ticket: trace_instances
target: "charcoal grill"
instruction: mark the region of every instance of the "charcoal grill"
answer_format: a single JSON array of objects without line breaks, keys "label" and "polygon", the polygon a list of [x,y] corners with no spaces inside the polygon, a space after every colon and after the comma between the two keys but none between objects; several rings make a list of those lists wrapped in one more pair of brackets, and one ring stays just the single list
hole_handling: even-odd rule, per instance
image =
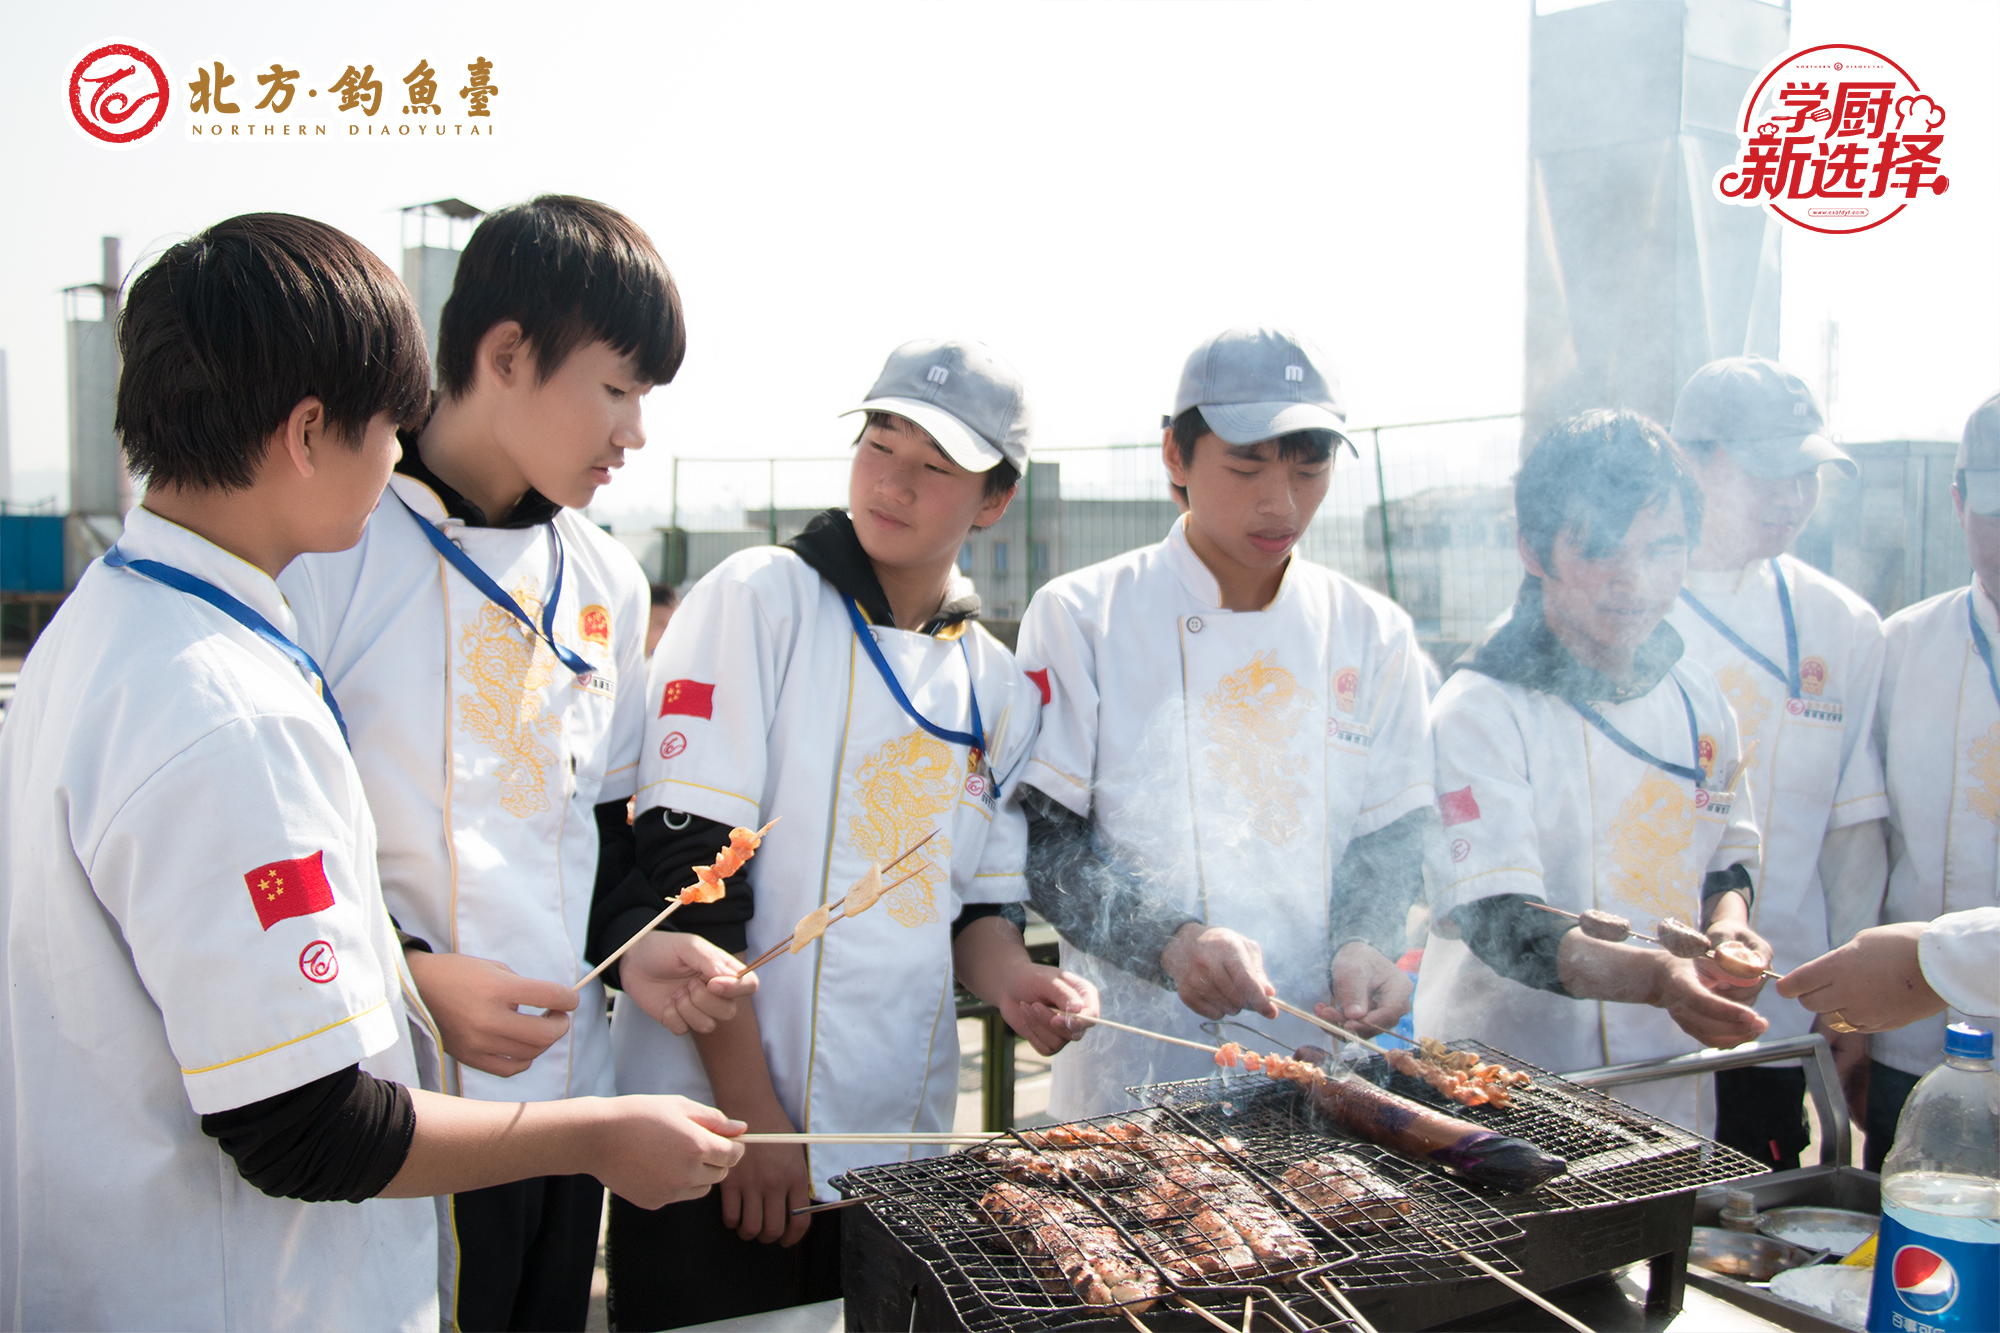
[{"label": "charcoal grill", "polygon": [[[1162,1261],[1165,1252],[1189,1236],[1170,1237],[1145,1217],[1145,1205],[1155,1197],[1144,1178],[1114,1182],[1067,1175],[1045,1195],[1081,1201],[1145,1263],[1166,1294],[1145,1316],[1145,1327],[1211,1326],[1187,1307],[1196,1304],[1239,1327],[1246,1299],[1280,1325],[1297,1330],[1356,1328],[1339,1303],[1369,1290],[1466,1279],[1478,1275],[1465,1250],[1512,1274],[1519,1266],[1498,1247],[1520,1240],[1524,1230],[1457,1181],[1439,1178],[1372,1145],[1337,1145],[1305,1129],[1228,1136],[1207,1132],[1198,1120],[1173,1106],[1079,1122],[1078,1126],[1140,1125],[1148,1132],[1148,1152],[1161,1167],[1197,1162],[1224,1163],[1299,1231],[1313,1250],[1311,1261],[1193,1279]],[[1131,1327],[1117,1309],[1082,1304],[1063,1283],[1054,1291],[979,1208],[982,1195],[1007,1177],[970,1153],[860,1169],[834,1180],[844,1194],[869,1197],[864,1216],[852,1216],[844,1285],[851,1327],[922,1327],[1083,1329]],[[1408,1198],[1409,1215],[1387,1225],[1361,1219],[1339,1223],[1301,1206],[1282,1191],[1277,1179],[1288,1167],[1339,1150]],[[1013,1142],[1038,1148],[1046,1131],[1015,1131]]]},{"label": "charcoal grill", "polygon": [[[1136,1321],[1148,1329],[1211,1328],[1216,1318],[1240,1327],[1246,1296],[1260,1313],[1256,1328],[1351,1329],[1359,1327],[1321,1284],[1333,1282],[1362,1316],[1379,1328],[1422,1328],[1465,1317],[1512,1300],[1514,1295],[1463,1258],[1468,1251],[1543,1291],[1650,1259],[1649,1307],[1678,1311],[1697,1188],[1761,1172],[1756,1161],[1482,1044],[1461,1041],[1452,1046],[1529,1073],[1535,1086],[1514,1092],[1510,1109],[1458,1107],[1424,1084],[1391,1071],[1379,1057],[1355,1065],[1354,1072],[1409,1098],[1565,1157],[1570,1170],[1526,1195],[1493,1190],[1332,1132],[1295,1084],[1237,1073],[1131,1089],[1149,1110],[1076,1123],[1140,1122],[1153,1131],[1187,1134],[1257,1185],[1312,1243],[1318,1263],[1226,1282],[1183,1283],[1154,1268],[1168,1294]],[[870,1198],[848,1215],[843,1275],[849,1329],[1131,1329],[1134,1322],[1118,1309],[1084,1305],[1065,1286],[1053,1293],[978,1208],[979,1197],[1002,1176],[965,1153],[862,1169],[835,1180],[843,1194]],[[1288,1166],[1336,1151],[1358,1159],[1412,1199],[1408,1225],[1381,1229],[1327,1226],[1274,1191],[1274,1183]],[[1148,1234],[1117,1187],[1073,1178],[1060,1186],[1142,1253]],[[1019,1131],[1012,1138],[1027,1147],[1040,1131]]]}]

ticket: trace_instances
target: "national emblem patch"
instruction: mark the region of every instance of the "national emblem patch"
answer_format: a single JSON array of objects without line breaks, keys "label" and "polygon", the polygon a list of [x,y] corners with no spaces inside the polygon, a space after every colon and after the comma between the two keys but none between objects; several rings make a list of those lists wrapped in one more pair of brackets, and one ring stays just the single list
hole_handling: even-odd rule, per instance
[{"label": "national emblem patch", "polygon": [[267,931],[281,920],[309,915],[332,908],[335,904],[333,892],[323,870],[323,851],[316,851],[308,857],[269,863],[243,875],[262,928]]}]

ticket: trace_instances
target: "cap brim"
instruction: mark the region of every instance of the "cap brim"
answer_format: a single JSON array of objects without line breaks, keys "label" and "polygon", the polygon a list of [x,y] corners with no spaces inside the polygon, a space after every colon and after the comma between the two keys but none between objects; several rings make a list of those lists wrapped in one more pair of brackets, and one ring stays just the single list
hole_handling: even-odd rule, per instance
[{"label": "cap brim", "polygon": [[1822,435],[1749,441],[1728,440],[1720,442],[1745,471],[1759,478],[1776,478],[1805,474],[1828,462],[1834,464],[1848,477],[1858,476],[1858,466],[1851,457]]},{"label": "cap brim", "polygon": [[1344,419],[1316,404],[1286,401],[1236,404],[1198,404],[1202,417],[1212,432],[1231,445],[1248,446],[1298,431],[1317,430],[1328,431],[1358,456],[1358,451],[1344,431]]},{"label": "cap brim", "polygon": [[926,431],[952,460],[967,471],[984,473],[1006,459],[1003,451],[989,443],[949,413],[931,404],[915,400],[890,397],[869,400],[839,415],[844,416],[863,412],[882,411],[906,418]]},{"label": "cap brim", "polygon": [[1986,517],[2000,515],[2000,470],[1968,470],[1964,472],[1965,488],[1961,497],[1966,507],[1973,512]]}]

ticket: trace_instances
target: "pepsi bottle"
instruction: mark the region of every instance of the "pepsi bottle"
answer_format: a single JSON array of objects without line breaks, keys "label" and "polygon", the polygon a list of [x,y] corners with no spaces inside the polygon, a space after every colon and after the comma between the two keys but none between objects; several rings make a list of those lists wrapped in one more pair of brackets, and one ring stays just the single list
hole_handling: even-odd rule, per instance
[{"label": "pepsi bottle", "polygon": [[2000,1074],[1994,1071],[1992,1033],[1962,1024],[1947,1028],[1944,1063],[1920,1079],[1903,1109],[1893,1148],[1884,1164],[1881,1186],[1882,1214],[1867,1329],[1872,1333],[1987,1333],[2000,1329]]}]

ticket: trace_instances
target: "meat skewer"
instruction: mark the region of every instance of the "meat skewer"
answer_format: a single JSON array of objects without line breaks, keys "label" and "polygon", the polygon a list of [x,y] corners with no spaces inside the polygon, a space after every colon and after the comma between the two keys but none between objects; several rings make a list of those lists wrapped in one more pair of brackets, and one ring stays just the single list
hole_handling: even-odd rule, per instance
[{"label": "meat skewer", "polygon": [[[839,901],[821,905],[798,922],[791,939],[775,945],[747,966],[745,971],[753,971],[783,952],[799,953],[821,935],[832,921],[848,919],[866,910],[887,893],[931,867],[927,865],[885,886],[882,881],[882,873],[909,858],[940,833],[934,830],[886,865],[871,864],[867,873]],[[832,914],[837,908],[842,913],[837,917]]]},{"label": "meat skewer", "polygon": [[1529,899],[1531,906],[1577,921],[1580,929],[1589,937],[1612,942],[1635,939],[1659,946],[1678,957],[1689,958],[1710,957],[1722,970],[1742,979],[1758,976],[1776,980],[1781,974],[1759,967],[1755,955],[1734,940],[1717,945],[1693,926],[1672,917],[1662,919],[1657,927],[1658,937],[1632,930],[1625,918],[1594,909],[1578,914]]},{"label": "meat skewer", "polygon": [[783,816],[778,816],[755,831],[740,827],[732,829],[729,844],[717,854],[713,866],[695,868],[696,884],[686,888],[657,915],[574,984],[573,989],[580,991],[666,920],[682,906],[719,900],[725,893],[724,881],[753,856],[763,838]]},{"label": "meat skewer", "polygon": [[1131,1314],[1145,1311],[1166,1291],[1148,1264],[1130,1250],[1123,1237],[1079,1200],[1002,1181],[993,1185],[979,1200],[979,1209],[1031,1266],[1047,1291],[1056,1292],[1066,1286],[1084,1304],[1094,1306],[1124,1305]]}]

